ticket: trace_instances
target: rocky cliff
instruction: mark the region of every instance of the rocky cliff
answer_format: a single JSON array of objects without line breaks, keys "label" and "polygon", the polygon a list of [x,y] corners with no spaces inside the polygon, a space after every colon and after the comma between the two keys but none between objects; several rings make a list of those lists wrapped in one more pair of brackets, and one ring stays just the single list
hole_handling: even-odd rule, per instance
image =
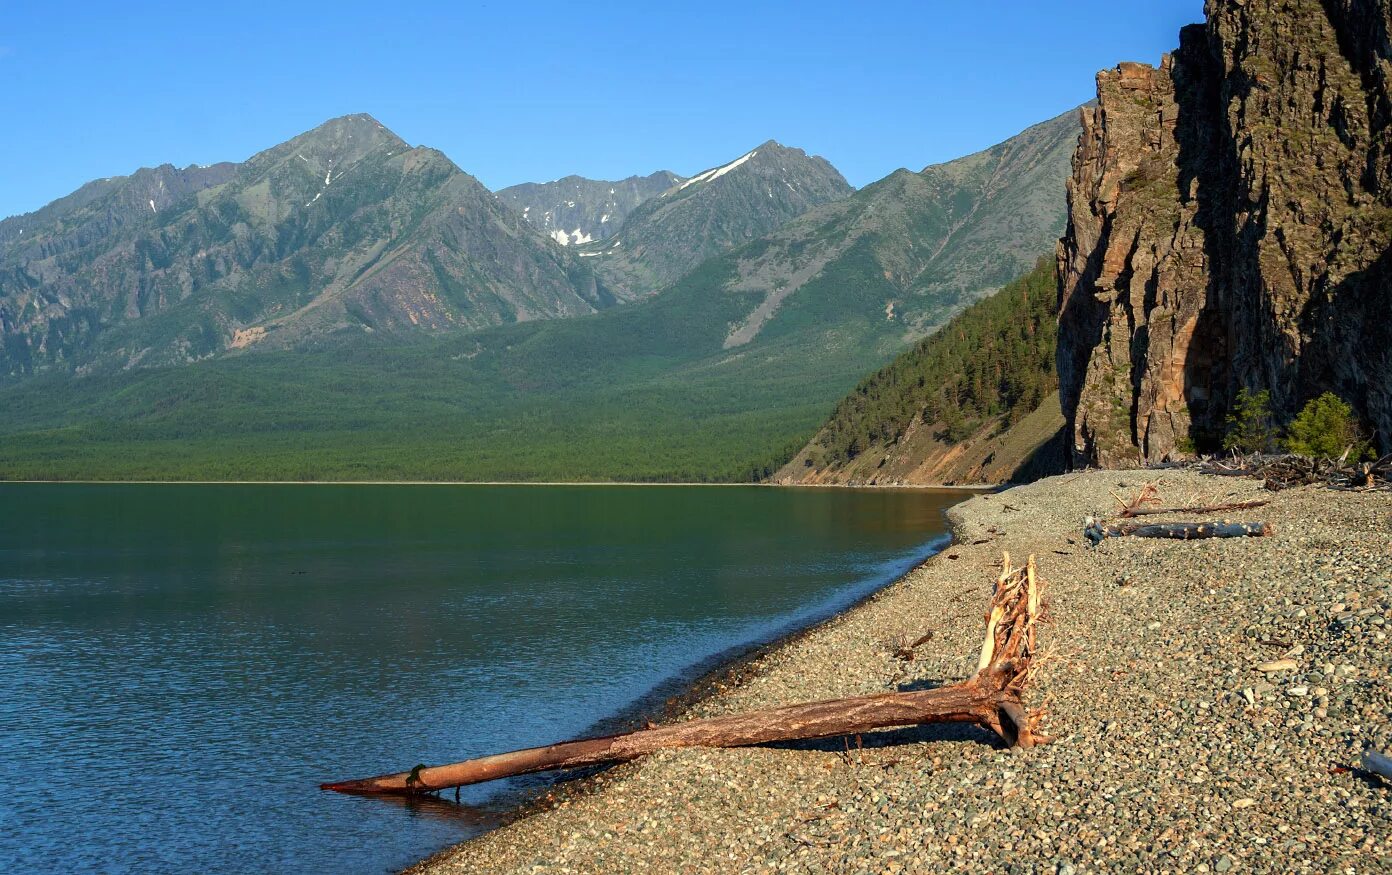
[{"label": "rocky cliff", "polygon": [[1069,225],[1058,251],[1061,301],[1058,361],[1062,408],[1069,425],[1075,463],[1115,466],[1158,461],[1180,449],[1216,447],[1232,398],[1240,387],[1270,390],[1277,418],[1289,419],[1308,398],[1328,390],[1347,398],[1374,427],[1385,450],[1392,437],[1392,147],[1392,46],[1392,0],[1208,0],[1205,23],[1182,30],[1180,48],[1157,68],[1128,63],[1098,75],[1098,103],[1083,110],[1083,132],[1068,185]]}]

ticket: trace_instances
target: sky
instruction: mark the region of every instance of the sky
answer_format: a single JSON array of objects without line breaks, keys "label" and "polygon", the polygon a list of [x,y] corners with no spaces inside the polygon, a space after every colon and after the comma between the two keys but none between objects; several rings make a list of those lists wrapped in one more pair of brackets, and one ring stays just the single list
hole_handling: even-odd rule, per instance
[{"label": "sky", "polygon": [[33,210],[95,178],[128,173],[142,166],[242,160],[336,116],[366,111],[412,144],[438,148],[491,189],[574,174],[609,179],[667,169],[687,176],[732,159],[769,138],[827,157],[858,188],[904,166],[915,170],[982,149],[1092,98],[1095,72],[1127,59],[1154,63],[1177,44],[1180,26],[1202,20],[1202,0],[887,0],[776,2],[705,0],[701,3],[399,0],[202,3],[0,1],[0,217]]}]

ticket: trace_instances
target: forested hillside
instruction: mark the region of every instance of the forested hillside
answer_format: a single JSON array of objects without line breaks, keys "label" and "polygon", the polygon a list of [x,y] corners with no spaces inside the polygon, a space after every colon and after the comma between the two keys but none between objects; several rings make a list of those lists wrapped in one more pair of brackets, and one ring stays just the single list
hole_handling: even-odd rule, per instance
[{"label": "forested hillside", "polygon": [[[1040,447],[1035,439],[1052,437],[1048,404],[1056,406],[1058,381],[1055,369],[1057,289],[1053,259],[1041,259],[1034,270],[956,316],[952,321],[858,385],[840,404],[812,441],[779,475],[782,479],[822,482],[876,481],[935,482],[1007,479]],[[985,456],[971,452],[972,446],[1004,437],[1029,420],[1029,436],[1001,443]]]}]

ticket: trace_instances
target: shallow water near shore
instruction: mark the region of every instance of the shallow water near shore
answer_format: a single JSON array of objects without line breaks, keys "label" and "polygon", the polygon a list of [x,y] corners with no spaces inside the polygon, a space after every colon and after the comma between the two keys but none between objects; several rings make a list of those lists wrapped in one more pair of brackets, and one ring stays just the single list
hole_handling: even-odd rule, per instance
[{"label": "shallow water near shore", "polygon": [[[404,805],[319,792],[317,783],[466,757],[573,736],[633,705],[656,686],[736,648],[764,641],[843,608],[903,573],[944,540],[946,509],[969,494],[926,490],[626,488],[607,487],[0,484],[0,782],[0,870],[388,872],[489,827],[490,821],[448,804]],[[487,802],[495,788],[473,788],[464,801]]]}]

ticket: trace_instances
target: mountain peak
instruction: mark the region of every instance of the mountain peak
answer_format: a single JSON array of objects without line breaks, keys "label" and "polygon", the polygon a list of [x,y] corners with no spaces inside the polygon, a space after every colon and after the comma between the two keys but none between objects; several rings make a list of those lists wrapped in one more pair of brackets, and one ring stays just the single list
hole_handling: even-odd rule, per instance
[{"label": "mountain peak", "polygon": [[345,129],[351,132],[361,132],[366,133],[374,130],[383,132],[392,137],[397,136],[373,116],[367,113],[355,113],[336,117],[329,119],[310,131],[310,133],[327,130]]},{"label": "mountain peak", "polygon": [[379,149],[408,150],[410,145],[367,113],[360,113],[333,118],[250,160],[249,164],[256,163],[262,156],[270,155],[279,160],[301,156],[309,162],[331,162],[337,166],[352,163]]},{"label": "mountain peak", "polygon": [[770,139],[756,147],[757,150],[775,152],[788,152],[806,155],[804,150],[788,146],[774,139]]},{"label": "mountain peak", "polygon": [[814,207],[846,197],[854,191],[837,170],[823,159],[769,141],[675,185],[633,210],[611,242],[579,253],[621,298],[652,295],[715,253],[760,237]]},{"label": "mountain peak", "polygon": [[831,163],[819,156],[811,155],[799,148],[787,146],[773,139],[769,139],[731,161],[695,175],[676,186],[669,194],[691,188],[703,183],[712,182],[746,165],[757,169],[762,176],[770,174],[781,176],[787,173],[797,176],[810,172],[815,175],[831,177],[848,192],[852,189]]}]

